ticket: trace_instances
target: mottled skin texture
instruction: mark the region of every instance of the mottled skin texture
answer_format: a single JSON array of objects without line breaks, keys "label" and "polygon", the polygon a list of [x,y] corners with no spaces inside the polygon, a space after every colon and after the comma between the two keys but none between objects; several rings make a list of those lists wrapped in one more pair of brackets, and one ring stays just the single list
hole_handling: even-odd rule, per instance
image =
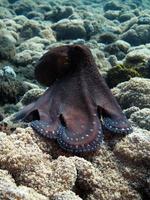
[{"label": "mottled skin texture", "polygon": [[121,109],[101,75],[100,75],[90,50],[86,46],[76,45],[68,45],[54,48],[45,54],[38,62],[35,69],[35,78],[41,83],[49,87],[41,97],[35,102],[27,106],[16,115],[16,120],[31,122],[31,125],[35,131],[47,137],[56,139],[61,147],[66,150],[75,153],[79,153],[95,151],[102,142],[103,140],[103,135],[106,130],[112,133],[125,134],[130,133],[132,129]]}]

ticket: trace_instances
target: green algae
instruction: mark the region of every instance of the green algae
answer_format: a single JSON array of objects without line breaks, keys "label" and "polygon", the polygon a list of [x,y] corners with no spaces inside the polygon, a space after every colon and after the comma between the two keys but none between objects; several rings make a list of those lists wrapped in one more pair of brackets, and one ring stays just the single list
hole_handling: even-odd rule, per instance
[{"label": "green algae", "polygon": [[127,66],[129,67],[119,64],[121,65],[118,65],[110,69],[107,74],[106,80],[108,84],[111,88],[116,86],[116,85],[120,83],[128,80],[133,77],[142,77],[142,74],[135,69],[136,68],[131,67]]}]

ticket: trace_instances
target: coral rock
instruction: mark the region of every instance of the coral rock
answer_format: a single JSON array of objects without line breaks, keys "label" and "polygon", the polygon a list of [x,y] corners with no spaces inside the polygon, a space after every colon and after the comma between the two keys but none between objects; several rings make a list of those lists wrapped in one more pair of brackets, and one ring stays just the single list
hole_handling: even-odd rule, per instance
[{"label": "coral rock", "polygon": [[38,193],[33,189],[28,187],[22,186],[17,186],[15,183],[15,181],[8,172],[9,171],[4,170],[0,170],[0,199],[11,199],[28,200],[48,200],[48,198]]},{"label": "coral rock", "polygon": [[131,114],[131,118],[130,116],[131,121],[132,121],[136,124],[134,125],[141,127],[139,128],[143,128],[146,129],[150,131],[150,110],[149,108],[146,108],[139,110]]},{"label": "coral rock", "polygon": [[116,88],[113,88],[112,92],[116,97],[118,100],[120,104],[124,109],[134,106],[141,108],[150,108],[150,80],[145,78],[138,78],[134,77],[136,78],[131,78],[130,80],[123,83],[118,84]]},{"label": "coral rock", "polygon": [[84,27],[83,21],[74,19],[75,20],[71,20],[65,19],[66,20],[61,20],[59,21],[55,24],[53,24],[52,28],[55,32],[56,30],[57,38],[58,40],[73,39],[84,38],[82,39],[86,38],[86,31]]}]

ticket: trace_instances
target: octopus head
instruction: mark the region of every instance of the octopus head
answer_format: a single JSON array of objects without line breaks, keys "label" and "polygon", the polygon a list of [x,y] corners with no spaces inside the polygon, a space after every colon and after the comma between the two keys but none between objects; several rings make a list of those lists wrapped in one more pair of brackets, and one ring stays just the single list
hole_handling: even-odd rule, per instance
[{"label": "octopus head", "polygon": [[43,55],[36,65],[35,68],[35,77],[38,82],[44,85],[49,87],[51,85],[58,79],[59,79],[65,76],[69,73],[71,73],[79,67],[80,62],[84,63],[83,62],[84,60],[88,60],[89,56],[91,53],[89,49],[85,46],[79,45],[66,45],[62,46],[53,48]]}]

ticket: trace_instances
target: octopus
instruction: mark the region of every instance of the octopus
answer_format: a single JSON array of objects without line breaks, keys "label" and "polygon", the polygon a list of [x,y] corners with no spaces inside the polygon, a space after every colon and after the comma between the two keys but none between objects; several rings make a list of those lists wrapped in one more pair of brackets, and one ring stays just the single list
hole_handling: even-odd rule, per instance
[{"label": "octopus", "polygon": [[87,46],[83,45],[65,45],[63,46],[55,47],[51,49],[41,57],[35,67],[35,77],[37,81],[47,87],[46,91],[35,101],[25,107],[15,115],[15,119],[21,121],[28,122],[36,132],[48,138],[56,140],[62,149],[74,153],[92,152],[97,150],[103,142],[105,131],[108,131],[112,134],[127,134],[132,132],[132,128],[126,117],[123,113],[117,101],[111,92],[104,79],[100,74],[91,52]]}]

